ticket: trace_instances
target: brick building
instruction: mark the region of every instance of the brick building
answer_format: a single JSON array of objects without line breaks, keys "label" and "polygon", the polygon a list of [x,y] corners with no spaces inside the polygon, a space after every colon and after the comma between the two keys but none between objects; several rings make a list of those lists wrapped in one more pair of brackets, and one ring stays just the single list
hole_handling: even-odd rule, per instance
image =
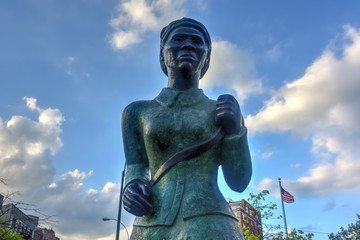
[{"label": "brick building", "polygon": [[51,229],[45,229],[47,228],[42,229],[38,228],[40,229],[36,229],[33,234],[33,240],[60,240],[59,238],[55,236],[55,232]]},{"label": "brick building", "polygon": [[247,226],[245,227],[249,227],[250,231],[253,235],[259,236],[262,240],[263,239],[262,228],[262,224],[261,215],[255,211],[255,210],[247,201],[243,199],[243,200],[234,202],[230,200],[229,204],[231,207],[236,216],[239,220],[239,225],[241,228]]}]

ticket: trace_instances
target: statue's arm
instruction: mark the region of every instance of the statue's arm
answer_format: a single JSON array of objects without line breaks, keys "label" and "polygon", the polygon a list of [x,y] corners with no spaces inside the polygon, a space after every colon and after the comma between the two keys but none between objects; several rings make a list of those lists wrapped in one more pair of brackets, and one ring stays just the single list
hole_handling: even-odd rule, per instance
[{"label": "statue's arm", "polygon": [[140,120],[141,110],[141,106],[138,102],[134,102],[125,108],[122,115],[122,132],[124,147],[125,156],[127,165],[126,178],[126,185],[130,184],[132,181],[137,180],[145,183],[146,184],[150,182],[149,165],[147,156],[144,144],[142,126]]},{"label": "statue's arm", "polygon": [[148,158],[146,154],[142,132],[141,122],[139,121],[141,112],[141,105],[135,102],[126,107],[122,116],[122,131],[127,168],[125,178],[125,184],[123,201],[124,207],[127,211],[137,216],[147,215],[151,213],[151,190]]},{"label": "statue's arm", "polygon": [[244,191],[249,183],[251,178],[252,172],[251,158],[248,145],[247,136],[247,130],[245,126],[243,117],[238,103],[234,97],[230,95],[222,95],[217,99],[216,112],[217,124],[221,126],[225,134],[222,146],[221,161],[222,168],[226,182],[232,190],[239,192]]},{"label": "statue's arm", "polygon": [[245,126],[243,126],[238,134],[234,134],[224,138],[222,148],[222,157],[221,161],[223,173],[226,181],[229,187],[233,190],[239,192],[243,192],[249,184],[252,174],[252,169],[251,158],[247,138],[247,130]]}]

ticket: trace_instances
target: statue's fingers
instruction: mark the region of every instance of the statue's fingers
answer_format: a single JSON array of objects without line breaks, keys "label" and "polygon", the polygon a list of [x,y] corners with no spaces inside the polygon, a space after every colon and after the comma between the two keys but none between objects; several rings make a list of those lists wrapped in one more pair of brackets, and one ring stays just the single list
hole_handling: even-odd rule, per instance
[{"label": "statue's fingers", "polygon": [[225,106],[220,106],[216,108],[216,112],[217,114],[219,113],[223,113],[232,112],[234,114],[239,111],[232,106],[224,105]]},{"label": "statue's fingers", "polygon": [[147,187],[144,185],[140,185],[139,188],[139,190],[142,194],[147,200],[151,200],[151,190]]},{"label": "statue's fingers", "polygon": [[216,105],[216,110],[225,109],[231,109],[235,111],[238,109],[238,108],[235,103],[229,102],[223,102],[225,103],[220,103]]},{"label": "statue's fingers", "polygon": [[129,194],[131,193],[127,192],[123,194],[125,195],[124,196],[123,201],[124,202],[127,204],[132,205],[138,208],[145,210],[145,205],[147,205],[143,203],[144,199],[139,193],[135,193]]},{"label": "statue's fingers", "polygon": [[132,200],[134,199],[143,206],[147,209],[153,208],[150,202],[142,195],[142,193],[141,186],[139,190],[139,187],[135,189],[134,188],[130,188],[128,187],[125,192],[124,195],[127,196],[128,199]]},{"label": "statue's fingers", "polygon": [[141,211],[138,210],[125,205],[124,203],[124,209],[130,213],[136,216],[139,216],[140,217],[145,215],[145,212]]},{"label": "statue's fingers", "polygon": [[224,95],[220,95],[217,100],[220,101],[222,101],[228,99],[236,100],[232,95],[228,94],[222,94]]},{"label": "statue's fingers", "polygon": [[219,110],[216,114],[217,118],[220,119],[224,119],[231,118],[235,117],[235,112],[233,110],[229,109],[223,109]]},{"label": "statue's fingers", "polygon": [[128,197],[127,195],[124,199],[123,197],[124,208],[126,206],[133,212],[137,212],[137,214],[145,215],[147,212],[147,211],[142,203],[140,203],[137,199],[132,196]]},{"label": "statue's fingers", "polygon": [[152,208],[152,204],[143,196],[140,194],[135,195],[134,197],[137,201],[138,202],[147,210],[151,209]]},{"label": "statue's fingers", "polygon": [[218,98],[217,102],[217,106],[224,104],[229,104],[233,106],[233,107],[237,109],[237,108],[241,108],[240,107],[236,99],[231,95],[222,95]]}]

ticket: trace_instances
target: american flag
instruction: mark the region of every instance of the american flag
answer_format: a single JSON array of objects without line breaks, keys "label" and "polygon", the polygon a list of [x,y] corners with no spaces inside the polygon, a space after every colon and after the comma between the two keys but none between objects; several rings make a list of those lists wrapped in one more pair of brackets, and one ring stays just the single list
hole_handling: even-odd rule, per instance
[{"label": "american flag", "polygon": [[294,201],[294,197],[288,192],[281,187],[281,192],[283,201],[287,203],[293,203]]}]

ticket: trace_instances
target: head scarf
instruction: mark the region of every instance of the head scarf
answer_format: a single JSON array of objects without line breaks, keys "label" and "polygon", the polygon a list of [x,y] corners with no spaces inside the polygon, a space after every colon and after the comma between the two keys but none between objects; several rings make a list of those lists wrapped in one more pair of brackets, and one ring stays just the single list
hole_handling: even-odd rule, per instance
[{"label": "head scarf", "polygon": [[160,64],[163,71],[167,76],[167,69],[164,62],[164,61],[162,57],[162,51],[165,44],[170,34],[174,29],[185,26],[188,27],[192,27],[200,31],[203,35],[206,43],[208,47],[207,60],[204,65],[201,71],[201,75],[200,77],[201,79],[208,69],[210,63],[211,45],[211,39],[209,34],[207,30],[203,24],[193,19],[184,17],[184,18],[177,20],[173,21],[163,28],[160,34]]}]

